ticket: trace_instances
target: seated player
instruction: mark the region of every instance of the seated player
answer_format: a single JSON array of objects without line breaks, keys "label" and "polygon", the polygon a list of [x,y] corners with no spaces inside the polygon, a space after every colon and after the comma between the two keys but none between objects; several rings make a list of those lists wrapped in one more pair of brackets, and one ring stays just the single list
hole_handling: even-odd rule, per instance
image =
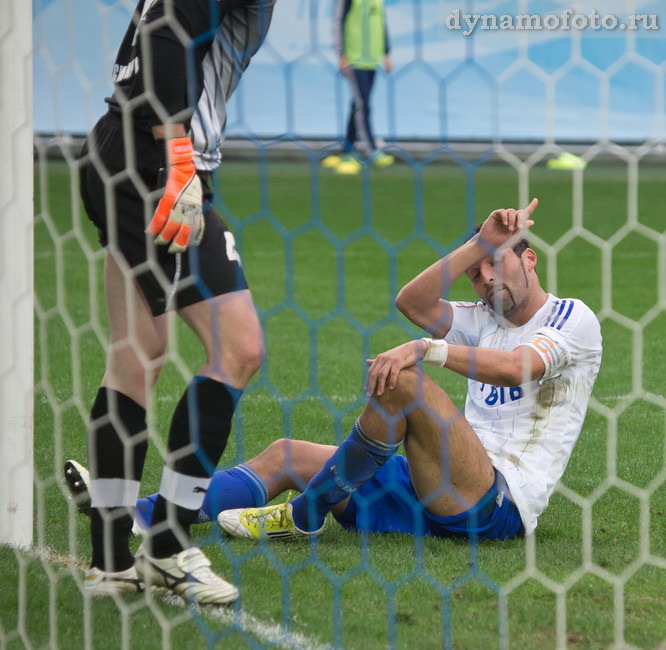
[{"label": "seated player", "polygon": [[[531,533],[565,467],[579,434],[601,358],[600,326],[594,314],[579,300],[561,300],[544,292],[535,273],[536,256],[525,239],[512,243],[532,222],[529,218],[537,205],[535,200],[524,211],[500,210],[491,213],[477,236],[420,274],[401,291],[396,304],[410,319],[440,339],[412,341],[378,356],[370,365],[367,385],[370,401],[345,442],[339,448],[296,440],[279,440],[246,464],[215,474],[205,498],[199,520],[216,519],[227,533],[240,537],[304,537],[321,532],[326,513],[330,511],[345,528],[357,530],[504,539]],[[414,365],[422,359],[470,377],[464,418],[443,391]],[[463,272],[467,274],[481,300],[474,303],[451,303],[440,298]],[[66,466],[66,478],[72,494],[85,493],[85,470],[70,460]],[[156,495],[137,501],[137,521],[147,528]],[[287,504],[261,507],[286,489],[304,489],[304,494]],[[393,454],[401,443],[405,445],[406,457]],[[491,252],[503,248],[496,259]]]},{"label": "seated player", "polygon": [[[385,519],[412,520],[413,530],[444,537],[457,536],[485,539],[507,539],[531,533],[563,473],[582,427],[589,399],[600,366],[602,347],[600,324],[591,310],[578,299],[558,299],[542,289],[536,270],[537,256],[522,237],[539,202],[535,198],[525,210],[502,209],[492,212],[474,237],[418,275],[402,289],[395,302],[408,319],[437,337],[409,341],[370,360],[366,388],[369,400],[350,434],[294,500],[275,506],[231,510],[221,513],[217,521],[228,534],[243,537],[305,537],[321,533],[327,512],[345,507],[342,518],[368,530],[392,529]],[[423,360],[469,378],[464,416],[441,387],[417,366]],[[473,302],[450,302],[442,298],[461,275],[466,274],[480,300]],[[405,449],[406,461],[390,461],[401,444]],[[366,507],[354,507],[359,491]]]}]

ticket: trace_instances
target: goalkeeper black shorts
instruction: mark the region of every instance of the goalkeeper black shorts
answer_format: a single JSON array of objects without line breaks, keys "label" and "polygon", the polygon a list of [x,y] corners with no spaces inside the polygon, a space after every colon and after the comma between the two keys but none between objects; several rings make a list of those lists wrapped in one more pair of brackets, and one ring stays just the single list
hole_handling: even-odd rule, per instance
[{"label": "goalkeeper black shorts", "polygon": [[248,288],[232,233],[212,208],[213,194],[210,188],[210,174],[200,172],[204,192],[204,208],[205,228],[203,240],[180,255],[169,253],[166,246],[154,245],[154,237],[145,233],[145,229],[153,214],[160,196],[159,159],[152,133],[134,129],[133,133],[134,167],[128,167],[121,120],[114,114],[108,113],[99,120],[82,149],[80,164],[80,192],[88,216],[97,228],[101,245],[112,253],[120,255],[140,287],[155,317],[171,309],[184,307],[223,294]]}]

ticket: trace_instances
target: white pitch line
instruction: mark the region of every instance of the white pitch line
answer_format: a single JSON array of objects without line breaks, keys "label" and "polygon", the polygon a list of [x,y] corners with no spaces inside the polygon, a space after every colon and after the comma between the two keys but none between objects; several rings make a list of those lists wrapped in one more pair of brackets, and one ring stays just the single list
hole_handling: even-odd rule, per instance
[{"label": "white pitch line", "polygon": [[[317,640],[302,634],[290,631],[282,625],[271,622],[265,622],[242,610],[209,606],[201,607],[194,605],[193,610],[204,619],[210,619],[230,625],[234,625],[238,629],[252,634],[265,643],[272,643],[279,647],[293,648],[295,650],[330,650],[333,646],[322,644]],[[48,548],[36,548],[14,549],[28,556],[67,568],[74,567],[84,572],[87,567],[75,558],[59,554]],[[174,594],[159,592],[154,592],[152,597],[157,597],[169,605],[181,607],[188,607],[188,603]]]},{"label": "white pitch line", "polygon": [[[298,650],[328,650],[332,647],[328,645],[322,645],[317,641],[299,633],[290,632],[280,624],[267,623],[244,611],[237,611],[233,609],[216,608],[211,606],[202,608],[194,604],[193,608],[201,617],[214,619],[227,624],[232,624],[245,631],[252,633],[263,641]],[[187,603],[173,593],[160,596],[169,605],[186,607]]]}]

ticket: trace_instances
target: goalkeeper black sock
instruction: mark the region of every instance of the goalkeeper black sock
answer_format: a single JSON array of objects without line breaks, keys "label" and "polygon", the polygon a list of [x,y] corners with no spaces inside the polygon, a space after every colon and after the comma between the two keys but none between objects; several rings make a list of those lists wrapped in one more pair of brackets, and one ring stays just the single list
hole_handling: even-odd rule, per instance
[{"label": "goalkeeper black sock", "polygon": [[178,553],[189,545],[190,527],[197,517],[216,467],[226,446],[236,405],[243,391],[206,377],[196,376],[192,381],[175,409],[169,433],[168,456],[161,483],[159,496],[155,504],[149,543],[149,551],[154,557],[163,558]]},{"label": "goalkeeper black sock", "polygon": [[122,571],[132,566],[134,559],[129,549],[129,541],[133,520],[133,513],[147,451],[146,410],[126,395],[113,390],[101,387],[91,410],[88,438],[88,453],[90,469],[91,517],[92,566],[108,571]]}]

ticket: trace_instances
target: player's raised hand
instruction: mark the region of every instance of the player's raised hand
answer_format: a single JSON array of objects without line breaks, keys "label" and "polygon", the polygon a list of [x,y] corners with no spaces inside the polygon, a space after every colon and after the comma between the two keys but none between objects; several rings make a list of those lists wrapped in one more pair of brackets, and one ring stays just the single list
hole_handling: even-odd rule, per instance
[{"label": "player's raised hand", "polygon": [[403,344],[378,355],[375,359],[366,361],[369,366],[366,382],[366,394],[370,397],[374,395],[381,396],[386,389],[393,390],[396,386],[399,374],[402,369],[413,366],[423,358],[425,346],[423,340],[415,340]]},{"label": "player's raised hand", "polygon": [[164,192],[146,232],[156,236],[155,243],[161,245],[170,244],[168,252],[177,253],[185,251],[188,245],[200,243],[204,230],[204,222],[202,206],[203,200],[203,190],[201,181],[197,174],[193,159],[193,147],[190,137],[173,138],[167,141],[168,175]]},{"label": "player's raised hand", "polygon": [[479,232],[480,239],[486,247],[495,249],[504,245],[512,239],[516,239],[520,237],[522,231],[534,225],[534,221],[531,217],[538,205],[538,199],[534,198],[528,206],[522,209],[517,210],[513,209],[499,209],[492,212],[483,224]]}]

